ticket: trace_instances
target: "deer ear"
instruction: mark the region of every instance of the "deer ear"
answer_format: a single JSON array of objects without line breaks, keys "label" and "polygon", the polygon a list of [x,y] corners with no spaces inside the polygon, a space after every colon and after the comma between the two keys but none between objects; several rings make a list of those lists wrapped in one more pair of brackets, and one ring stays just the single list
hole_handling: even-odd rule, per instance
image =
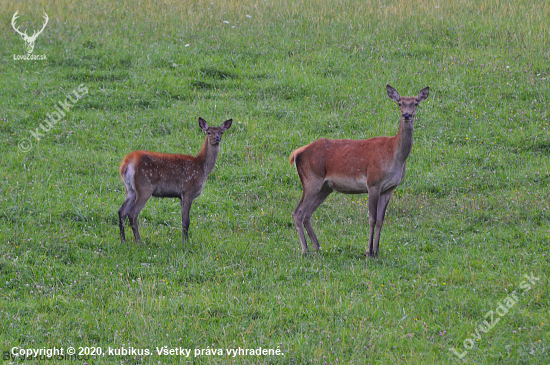
[{"label": "deer ear", "polygon": [[398,102],[401,100],[401,96],[399,94],[394,88],[389,85],[386,85],[386,88],[389,98],[397,102]]},{"label": "deer ear", "polygon": [[221,127],[222,129],[222,131],[224,131],[230,128],[232,124],[232,119],[229,119],[227,120],[223,123]]},{"label": "deer ear", "polygon": [[201,117],[199,117],[199,125],[202,130],[206,131],[210,128],[209,127],[206,121]]},{"label": "deer ear", "polygon": [[421,90],[416,98],[417,101],[419,102],[423,101],[427,99],[429,94],[429,87],[427,87]]}]

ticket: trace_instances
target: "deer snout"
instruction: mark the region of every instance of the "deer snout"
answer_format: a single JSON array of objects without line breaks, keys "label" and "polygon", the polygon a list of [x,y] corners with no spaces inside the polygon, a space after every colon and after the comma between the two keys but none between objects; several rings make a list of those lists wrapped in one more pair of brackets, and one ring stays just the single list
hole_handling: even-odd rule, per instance
[{"label": "deer snout", "polygon": [[402,114],[403,118],[407,120],[412,118],[413,115],[410,113],[404,113]]},{"label": "deer snout", "polygon": [[219,136],[215,136],[214,140],[216,143],[220,143],[221,141],[221,137]]}]

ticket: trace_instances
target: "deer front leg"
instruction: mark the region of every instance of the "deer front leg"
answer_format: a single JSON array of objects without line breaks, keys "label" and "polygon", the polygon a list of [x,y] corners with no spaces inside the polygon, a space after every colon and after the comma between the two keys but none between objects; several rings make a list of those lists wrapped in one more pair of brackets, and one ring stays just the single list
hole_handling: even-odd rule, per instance
[{"label": "deer front leg", "polygon": [[367,253],[367,257],[374,257],[374,245],[375,229],[377,217],[377,212],[378,202],[380,197],[380,193],[378,188],[369,188],[368,204],[369,206],[369,223],[370,229],[368,246]]},{"label": "deer front leg", "polygon": [[188,232],[190,224],[190,211],[193,200],[194,199],[187,198],[183,193],[180,199],[181,204],[182,222],[182,244],[183,244],[189,239],[188,234]]},{"label": "deer front leg", "polygon": [[380,195],[377,206],[376,214],[375,231],[375,235],[373,245],[373,256],[376,257],[378,256],[380,235],[383,224],[385,216],[386,209],[393,192],[393,188],[391,191],[387,191]]}]

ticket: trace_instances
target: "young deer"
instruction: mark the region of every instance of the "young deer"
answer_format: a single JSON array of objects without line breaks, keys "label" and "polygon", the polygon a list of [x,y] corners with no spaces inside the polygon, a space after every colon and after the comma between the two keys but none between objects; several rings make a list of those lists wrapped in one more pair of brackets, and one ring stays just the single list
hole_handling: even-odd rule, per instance
[{"label": "young deer", "polygon": [[125,236],[124,223],[127,215],[136,241],[140,245],[141,243],[138,227],[137,218],[150,196],[179,198],[181,203],[183,243],[188,237],[188,232],[190,223],[189,214],[193,200],[200,195],[207,178],[215,165],[219,152],[222,133],[231,127],[232,119],[227,120],[219,127],[209,127],[205,120],[199,117],[199,125],[207,134],[201,150],[196,157],[180,154],[170,154],[142,151],[135,151],[127,155],[123,160],[120,166],[119,173],[125,185],[127,193],[126,198],[118,212],[121,242],[125,244]]},{"label": "young deer", "polygon": [[314,250],[319,250],[320,246],[311,224],[311,217],[314,212],[333,190],[346,194],[355,194],[368,193],[369,216],[370,232],[367,256],[377,257],[381,230],[387,205],[394,190],[402,181],[405,175],[406,160],[412,150],[414,118],[418,104],[428,98],[429,87],[422,89],[417,97],[401,97],[395,89],[387,84],[386,88],[389,97],[398,103],[401,114],[400,125],[397,135],[392,137],[379,137],[363,140],[338,140],[320,139],[293,151],[290,157],[290,163],[295,165],[303,186],[302,197],[292,214],[301,244],[303,255],[309,252],[304,232],[304,224]]}]

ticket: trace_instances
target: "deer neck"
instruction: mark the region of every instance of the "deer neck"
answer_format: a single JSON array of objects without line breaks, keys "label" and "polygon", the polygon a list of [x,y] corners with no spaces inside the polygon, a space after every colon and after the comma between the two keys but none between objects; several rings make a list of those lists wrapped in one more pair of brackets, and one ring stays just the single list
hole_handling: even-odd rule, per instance
[{"label": "deer neck", "polygon": [[199,153],[196,157],[201,165],[203,170],[207,176],[211,172],[214,167],[219,153],[220,145],[212,145],[209,141],[207,136]]},{"label": "deer neck", "polygon": [[401,117],[399,130],[397,136],[397,144],[395,152],[395,156],[397,161],[404,163],[408,157],[412,149],[413,139],[414,119],[407,121]]}]

